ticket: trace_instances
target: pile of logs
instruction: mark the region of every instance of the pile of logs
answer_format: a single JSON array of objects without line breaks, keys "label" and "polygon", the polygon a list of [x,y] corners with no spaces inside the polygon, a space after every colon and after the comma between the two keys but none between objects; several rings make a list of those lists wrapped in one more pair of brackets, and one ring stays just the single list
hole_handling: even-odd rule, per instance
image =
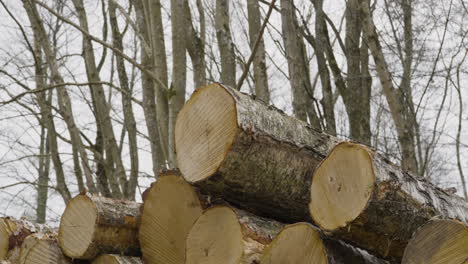
[{"label": "pile of logs", "polygon": [[0,219],[0,259],[7,263],[25,263],[172,264],[382,264],[402,263],[407,264],[468,264],[468,202],[404,171],[368,147],[353,142],[340,142],[335,138],[313,129],[303,122],[288,116],[274,108],[221,84],[211,84],[197,90],[178,115],[175,131],[175,141],[179,170],[163,171],[155,182],[143,194],[143,204],[95,196],[88,193],[82,193],[71,200],[67,205],[58,230],[20,220],[6,218]]}]

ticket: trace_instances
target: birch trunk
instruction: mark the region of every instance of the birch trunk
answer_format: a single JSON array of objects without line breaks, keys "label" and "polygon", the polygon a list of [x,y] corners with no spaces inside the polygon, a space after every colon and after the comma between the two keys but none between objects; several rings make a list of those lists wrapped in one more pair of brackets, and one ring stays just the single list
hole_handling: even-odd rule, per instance
[{"label": "birch trunk", "polygon": [[317,225],[322,229],[331,233],[338,238],[366,249],[378,256],[397,261],[401,260],[405,248],[413,233],[422,225],[433,217],[437,215],[443,218],[454,218],[468,224],[468,202],[457,196],[451,196],[431,183],[406,172],[366,147],[358,144],[345,142],[336,146],[315,171],[311,187],[311,193],[310,214]]},{"label": "birch trunk", "polygon": [[176,124],[176,148],[179,167],[185,179],[199,187],[204,192],[220,196],[229,202],[255,213],[288,222],[310,219],[307,206],[310,198],[310,186],[312,174],[315,168],[337,142],[335,138],[312,129],[306,123],[286,115],[278,110],[226,86],[219,84],[211,84],[196,91],[181,111]]}]

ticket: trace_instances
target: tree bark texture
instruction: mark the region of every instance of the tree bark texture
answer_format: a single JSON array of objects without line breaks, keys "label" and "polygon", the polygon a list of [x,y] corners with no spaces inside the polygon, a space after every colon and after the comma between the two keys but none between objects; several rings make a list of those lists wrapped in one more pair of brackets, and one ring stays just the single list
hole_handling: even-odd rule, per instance
[{"label": "tree bark texture", "polygon": [[234,50],[234,46],[231,35],[229,10],[230,0],[216,0],[215,22],[215,26],[218,45],[221,61],[221,81],[226,84],[232,87],[236,87],[236,62]]},{"label": "tree bark texture", "polygon": [[276,109],[224,85],[212,84],[196,91],[179,114],[176,127],[176,146],[179,167],[185,179],[199,187],[202,191],[222,198],[238,206],[258,214],[288,222],[310,219],[307,207],[310,197],[310,186],[312,174],[318,164],[338,141],[336,138],[316,131],[306,123],[291,117]]}]

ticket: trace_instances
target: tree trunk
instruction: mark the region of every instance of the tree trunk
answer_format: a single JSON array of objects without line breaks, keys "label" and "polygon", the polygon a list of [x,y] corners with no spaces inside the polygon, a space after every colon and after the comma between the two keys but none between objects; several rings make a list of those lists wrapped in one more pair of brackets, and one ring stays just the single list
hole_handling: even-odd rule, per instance
[{"label": "tree trunk", "polygon": [[468,263],[468,226],[461,222],[453,220],[446,220],[436,219],[429,222],[419,229],[413,236],[405,250],[402,264],[417,264],[421,263],[428,264],[442,263],[447,264],[463,264]]},{"label": "tree trunk", "polygon": [[314,93],[311,84],[306,52],[304,43],[301,35],[299,31],[298,25],[293,6],[293,0],[281,0],[281,6],[282,34],[284,43],[284,47],[288,64],[289,76],[291,86],[293,110],[295,117],[305,122],[309,121],[312,126],[317,129],[321,129],[320,120],[315,110],[313,99],[313,95]]},{"label": "tree trunk", "polygon": [[184,1],[184,13],[185,25],[186,29],[185,36],[186,37],[185,42],[186,48],[191,58],[193,71],[193,76],[195,89],[196,89],[206,84],[206,79],[205,44],[205,22],[203,6],[201,0],[197,0],[197,4],[200,15],[199,19],[200,21],[200,31],[199,36],[195,30],[188,1]]},{"label": "tree trunk", "polygon": [[196,220],[202,214],[202,205],[199,199],[198,193],[181,177],[179,172],[175,171],[165,171],[160,176],[158,180],[152,184],[150,188],[143,193],[144,204],[142,210],[142,217],[139,235],[144,262],[147,263],[184,264],[185,252],[185,240],[190,229]]},{"label": "tree trunk", "polygon": [[211,263],[247,264],[258,263],[262,255],[263,250],[271,241],[281,228],[282,224],[274,221],[257,217],[249,214],[243,211],[225,206],[215,206],[205,211],[195,223],[187,237],[186,264]]},{"label": "tree trunk", "polygon": [[236,87],[236,62],[234,50],[234,45],[232,41],[231,32],[230,30],[229,11],[230,0],[216,0],[215,22],[215,26],[218,45],[221,61],[221,81],[226,84],[232,87]]},{"label": "tree trunk", "polygon": [[460,197],[451,196],[432,184],[407,173],[363,145],[345,142],[336,146],[315,171],[311,187],[311,194],[310,213],[316,224],[328,232],[332,232],[336,237],[357,245],[374,253],[378,256],[392,260],[400,260],[406,245],[414,232],[427,221],[437,215],[444,217],[458,219],[468,224],[468,203]]},{"label": "tree trunk", "polygon": [[[255,54],[254,55],[253,64],[255,93],[256,97],[268,104],[270,101],[270,94],[268,86],[268,80],[266,63],[265,58],[265,47],[263,37],[261,37]],[[257,0],[248,0],[247,3],[248,16],[249,32],[249,42],[251,50],[253,50],[261,28],[261,17],[259,3]]]},{"label": "tree trunk", "polygon": [[116,255],[106,254],[107,255],[102,255],[95,259],[92,263],[93,264],[143,264],[142,260],[140,259],[141,258]]},{"label": "tree trunk", "polygon": [[340,241],[333,240],[324,236],[318,229],[307,223],[296,223],[283,228],[275,238],[265,250],[262,258],[260,264],[304,263],[325,264],[385,264],[387,262],[370,255],[365,251],[355,248]]},{"label": "tree trunk", "polygon": [[311,177],[315,168],[337,142],[335,138],[313,130],[306,123],[288,116],[278,110],[226,86],[219,84],[211,84],[196,91],[181,111],[176,124],[176,147],[179,167],[186,180],[200,187],[202,191],[222,197],[229,202],[258,214],[280,219],[285,222],[309,219],[308,207]]},{"label": "tree trunk", "polygon": [[109,198],[94,196],[87,194],[80,194],[74,198],[68,203],[61,220],[58,239],[60,246],[65,254],[74,259],[91,259],[101,254],[123,254],[133,256],[140,255],[140,251],[138,239],[138,229],[140,218],[140,204],[134,202],[122,200],[114,200]]},{"label": "tree trunk", "polygon": [[20,251],[20,255],[18,264],[29,264],[42,263],[65,264],[71,264],[72,260],[66,257],[62,252],[57,243],[57,234],[48,234],[46,235],[37,233],[29,236],[25,239]]},{"label": "tree trunk", "polygon": [[41,225],[36,225],[32,223],[25,220],[17,220],[7,217],[3,218],[0,218],[0,260],[9,260],[14,263],[18,260],[19,254],[20,249],[26,237],[32,234],[37,232],[42,233],[49,233],[52,231],[47,226]]}]

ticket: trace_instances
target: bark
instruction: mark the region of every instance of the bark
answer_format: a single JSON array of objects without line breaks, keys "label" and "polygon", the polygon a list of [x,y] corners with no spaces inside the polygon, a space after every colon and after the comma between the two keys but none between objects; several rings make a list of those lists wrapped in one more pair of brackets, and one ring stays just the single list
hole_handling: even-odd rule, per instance
[{"label": "bark", "polygon": [[185,241],[189,231],[198,217],[200,216],[205,205],[201,205],[199,193],[183,179],[178,171],[163,171],[158,180],[152,184],[150,188],[143,193],[144,204],[142,210],[142,217],[139,235],[143,257],[145,263],[165,263],[167,264],[176,263],[185,264]]},{"label": "bark", "polygon": [[[151,148],[153,170],[154,176],[156,176],[164,163],[165,157],[162,144],[162,137],[160,133],[160,128],[158,125],[158,120],[155,101],[155,90],[152,78],[147,72],[142,72],[142,78],[141,78],[143,94],[143,110]],[[139,30],[147,43],[150,43],[150,38],[146,24],[145,19],[147,16],[144,11],[143,0],[137,0],[135,3],[135,9],[137,16],[137,22]],[[152,54],[148,50],[144,48],[144,44],[141,44],[141,62],[142,66],[148,69],[152,69]]]},{"label": "bark", "polygon": [[405,250],[402,264],[413,264],[424,263],[431,264],[435,263],[454,264],[466,263],[468,260],[468,226],[460,222],[452,220],[433,219],[420,228],[413,236]]},{"label": "bark", "polygon": [[[268,103],[270,102],[270,94],[268,86],[268,80],[266,63],[265,54],[265,47],[262,35],[260,37],[258,46],[254,55],[253,61],[254,79],[255,93],[256,97],[265,102]],[[249,34],[250,46],[251,50],[254,50],[256,40],[257,40],[261,27],[261,17],[259,4],[257,0],[248,0],[247,3],[248,18],[249,28]]]},{"label": "bark", "polygon": [[337,142],[334,137],[315,131],[304,122],[290,117],[278,110],[226,86],[219,84],[213,84],[197,90],[181,111],[176,124],[176,147],[179,167],[185,179],[199,187],[204,192],[220,196],[238,206],[258,214],[276,218],[286,222],[309,219],[307,205],[309,201],[311,176],[315,168]]},{"label": "bark", "polygon": [[[114,174],[108,176],[116,178],[120,186],[120,193],[115,190],[118,194],[115,198],[122,198],[127,192],[127,188],[128,184],[125,169],[120,154],[110,117],[110,110],[106,100],[104,90],[102,84],[90,85],[91,92],[96,114],[96,120],[103,133],[104,144],[105,148],[112,158],[112,159],[116,166]],[[83,55],[88,81],[94,83],[100,83],[99,71],[97,69],[92,42],[88,36],[83,35]],[[78,18],[80,26],[83,30],[89,32],[87,16],[86,11],[84,7],[83,0],[73,0],[73,2]]]},{"label": "bark", "polygon": [[229,10],[230,0],[216,0],[215,22],[215,26],[216,34],[221,61],[221,81],[227,85],[234,87],[236,86],[236,62],[234,50],[234,46],[231,35],[229,14]]},{"label": "bark", "polygon": [[343,264],[384,264],[389,263],[373,256],[362,250],[353,247],[341,241],[333,240],[326,236],[317,228],[308,223],[296,223],[283,228],[265,250],[260,264],[298,263]]},{"label": "bark", "polygon": [[185,0],[171,0],[171,18],[172,40],[172,58],[173,60],[172,81],[168,96],[169,104],[169,136],[168,140],[169,158],[172,168],[177,166],[175,157],[174,138],[174,130],[176,118],[185,101],[186,81],[186,77],[187,73],[186,68],[186,47],[185,40],[186,36],[185,13],[185,5],[188,5]]},{"label": "bark", "polygon": [[316,224],[324,230],[333,233],[334,236],[366,249],[378,256],[397,261],[401,260],[406,245],[415,231],[422,225],[436,215],[445,218],[454,218],[468,224],[468,202],[459,197],[450,195],[428,182],[411,174],[406,172],[379,155],[362,145],[345,142],[336,146],[315,172],[311,187],[311,196],[310,213]]},{"label": "bark", "polygon": [[105,254],[107,255],[102,255],[95,259],[92,263],[93,264],[143,264],[142,260],[140,259],[141,258],[116,255]]},{"label": "bark", "polygon": [[18,264],[50,263],[59,264],[71,264],[72,260],[63,255],[63,254],[57,243],[57,239],[56,234],[40,234],[36,233],[29,236],[25,239],[20,251],[20,255]]},{"label": "bark", "polygon": [[303,39],[299,31],[299,29],[293,6],[292,0],[281,0],[281,14],[283,39],[288,65],[290,83],[291,85],[293,110],[295,117],[303,121],[309,121],[312,126],[317,129],[321,129],[320,121],[314,107],[313,98],[313,94],[314,94],[310,80],[310,75],[307,60],[306,61],[307,56]]},{"label": "bark", "polygon": [[374,59],[377,73],[378,73],[383,92],[386,98],[397,132],[398,140],[402,154],[402,163],[403,169],[416,173],[418,172],[414,140],[413,119],[405,119],[406,107],[407,103],[401,102],[402,98],[405,100],[410,99],[401,95],[401,90],[395,89],[392,81],[392,77],[387,65],[372,18],[369,7],[369,1],[363,1],[360,6],[362,13],[362,18],[364,37]]},{"label": "bark", "polygon": [[[90,192],[96,193],[96,189],[94,183],[88,160],[87,154],[82,143],[79,130],[74,120],[73,110],[70,98],[66,89],[63,85],[57,88],[57,96],[59,107],[59,112],[66,124],[70,134],[72,145],[77,147],[81,158],[81,163],[85,173],[86,180],[86,184]],[[38,41],[41,45],[48,63],[51,74],[52,81],[56,84],[61,84],[66,83],[60,73],[57,61],[54,55],[53,49],[50,42],[47,38],[47,35],[42,21],[36,8],[36,6],[31,0],[23,1],[23,5],[26,11],[34,33],[37,37]],[[63,176],[60,172],[57,176],[57,184],[58,190],[62,192],[62,196],[66,202],[71,198]],[[58,154],[52,153],[52,159],[55,169],[57,164],[61,164]],[[51,144],[51,151],[58,149]],[[53,145],[53,137],[50,137],[51,143]]]},{"label": "bark", "polygon": [[137,256],[141,254],[138,239],[138,230],[140,219],[140,204],[134,202],[95,196],[85,193],[77,196],[69,202],[61,219],[58,238],[59,244],[65,254],[74,259],[91,259],[101,254],[123,254],[131,256]]},{"label": "bark", "polygon": [[8,217],[0,218],[0,260],[8,260],[15,264],[18,260],[21,247],[27,237],[32,234],[37,233],[43,234],[47,234],[51,233],[51,229],[47,226],[43,225],[34,224],[23,219],[22,220],[18,220]]},{"label": "bark", "polygon": [[244,264],[259,263],[263,250],[272,240],[282,227],[282,224],[268,219],[264,219],[234,208],[225,206],[215,206],[205,211],[195,223],[192,228],[187,238],[186,261],[187,264],[208,263],[215,263],[221,259],[228,263]]},{"label": "bark", "polygon": [[[137,128],[131,101],[132,92],[130,88],[127,74],[123,58],[119,56],[115,56],[116,60],[117,71],[119,79],[120,86],[125,92],[121,94],[124,116],[124,122],[125,128],[128,133],[128,137],[131,167],[130,170],[130,177],[127,184],[124,189],[125,191],[124,195],[127,199],[134,200],[135,198],[135,193],[138,181],[139,166],[138,159]],[[122,36],[119,29],[116,14],[116,6],[113,1],[109,1],[109,17],[112,30],[113,44],[116,48],[123,51],[123,43]]]},{"label": "bark", "polygon": [[200,32],[198,35],[193,25],[190,8],[188,4],[188,1],[184,1],[184,15],[186,31],[185,32],[185,40],[186,48],[191,58],[193,70],[193,74],[195,89],[196,89],[206,84],[206,79],[205,42],[205,26],[203,5],[201,0],[197,0],[197,4],[200,15]]}]

